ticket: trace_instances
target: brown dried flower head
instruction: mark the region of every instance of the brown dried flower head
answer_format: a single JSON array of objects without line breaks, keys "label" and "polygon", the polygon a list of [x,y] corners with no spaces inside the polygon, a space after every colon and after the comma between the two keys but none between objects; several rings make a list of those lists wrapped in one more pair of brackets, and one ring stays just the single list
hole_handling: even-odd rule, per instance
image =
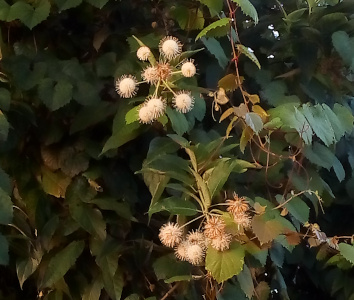
[{"label": "brown dried flower head", "polygon": [[239,196],[235,193],[233,194],[234,200],[226,200],[227,205],[228,203],[227,211],[231,213],[234,216],[239,213],[241,213],[246,212],[249,208],[249,202],[245,200],[247,198],[243,197],[237,197]]},{"label": "brown dried flower head", "polygon": [[206,247],[206,242],[205,237],[202,231],[198,230],[196,230],[188,233],[187,237],[187,241],[192,244],[197,244],[204,248]]},{"label": "brown dried flower head", "polygon": [[159,238],[162,244],[168,247],[173,247],[179,244],[182,240],[182,229],[178,226],[180,225],[171,222],[167,222],[169,223],[163,225],[160,229]]},{"label": "brown dried flower head", "polygon": [[212,239],[224,234],[226,224],[225,223],[219,216],[208,216],[204,226],[204,235],[208,238]]},{"label": "brown dried flower head", "polygon": [[251,225],[251,217],[248,213],[244,212],[243,212],[233,215],[235,223],[236,223],[244,228],[249,228]]},{"label": "brown dried flower head", "polygon": [[219,251],[224,251],[228,249],[229,249],[232,238],[232,235],[228,233],[225,233],[215,238],[210,240],[210,243],[213,248]]},{"label": "brown dried flower head", "polygon": [[171,76],[171,72],[172,70],[170,64],[166,62],[159,62],[156,67],[157,73],[157,75],[158,79],[162,80],[166,80]]}]

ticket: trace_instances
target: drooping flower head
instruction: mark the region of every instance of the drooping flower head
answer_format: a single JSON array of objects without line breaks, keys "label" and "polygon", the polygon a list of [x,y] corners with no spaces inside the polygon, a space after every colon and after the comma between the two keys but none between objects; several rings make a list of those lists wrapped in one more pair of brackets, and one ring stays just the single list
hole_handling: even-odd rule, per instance
[{"label": "drooping flower head", "polygon": [[138,88],[138,86],[137,81],[135,77],[131,75],[124,75],[117,79],[116,84],[115,83],[117,93],[123,98],[130,98],[136,95]]},{"label": "drooping flower head", "polygon": [[182,75],[186,77],[193,77],[196,73],[196,66],[194,64],[194,60],[190,59],[192,60],[187,60],[187,61],[183,63],[181,67]]},{"label": "drooping flower head", "polygon": [[167,222],[169,223],[163,225],[160,229],[159,238],[162,244],[168,247],[174,247],[179,244],[182,240],[182,229],[176,224],[171,222]]},{"label": "drooping flower head", "polygon": [[224,233],[210,240],[210,243],[213,248],[219,251],[224,251],[228,249],[229,249],[231,240],[232,240],[232,235],[224,232]]},{"label": "drooping flower head", "polygon": [[226,225],[222,218],[218,216],[208,216],[204,226],[204,235],[208,238],[213,239],[219,236],[224,234],[225,229]]},{"label": "drooping flower head", "polygon": [[147,46],[144,46],[140,47],[137,51],[137,56],[139,60],[146,61],[149,57],[151,53],[151,51]]},{"label": "drooping flower head", "polygon": [[203,248],[200,245],[196,244],[188,244],[187,249],[187,259],[190,263],[194,265],[198,265],[202,263],[205,255]]},{"label": "drooping flower head", "polygon": [[144,106],[141,106],[138,112],[139,120],[140,123],[147,124],[151,123],[154,120],[152,110],[148,107],[146,105],[142,105]]},{"label": "drooping flower head", "polygon": [[241,213],[246,212],[249,208],[248,202],[245,197],[238,197],[238,196],[235,192],[234,195],[234,200],[226,200],[227,205],[228,203],[227,211],[231,213],[233,216],[239,213]]},{"label": "drooping flower head", "polygon": [[189,245],[189,242],[186,240],[183,241],[175,247],[175,255],[178,259],[182,261],[186,261],[188,257],[187,254],[187,249]]},{"label": "drooping flower head", "polygon": [[194,103],[194,98],[192,97],[190,92],[182,91],[181,91],[177,93],[173,100],[174,106],[176,109],[178,111],[182,113],[186,113],[193,109]]},{"label": "drooping flower head", "polygon": [[150,96],[152,97],[147,98],[145,104],[145,106],[149,108],[152,114],[154,120],[155,119],[156,119],[163,115],[165,111],[166,105],[166,100],[165,100],[161,97],[156,97]]},{"label": "drooping flower head", "polygon": [[167,36],[161,40],[159,46],[160,53],[169,60],[173,59],[174,58],[180,54],[182,50],[182,45],[178,39],[174,37],[170,36]]},{"label": "drooping flower head", "polygon": [[159,78],[157,68],[155,67],[148,67],[144,69],[142,73],[142,78],[150,84],[153,84],[157,82]]}]

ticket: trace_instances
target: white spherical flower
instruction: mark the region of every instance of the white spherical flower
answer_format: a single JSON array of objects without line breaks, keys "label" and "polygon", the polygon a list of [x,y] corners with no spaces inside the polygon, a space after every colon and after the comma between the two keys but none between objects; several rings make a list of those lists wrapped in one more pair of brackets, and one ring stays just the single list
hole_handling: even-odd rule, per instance
[{"label": "white spherical flower", "polygon": [[155,97],[151,97],[146,100],[145,105],[149,108],[152,113],[153,119],[156,119],[163,115],[166,107],[166,101],[160,97],[159,98]]},{"label": "white spherical flower", "polygon": [[168,247],[174,247],[179,244],[182,240],[182,230],[179,226],[179,225],[174,223],[168,222],[168,223],[163,225],[160,229],[159,238],[162,244]]},{"label": "white spherical flower", "polygon": [[130,98],[136,95],[138,89],[138,85],[135,77],[131,75],[124,75],[116,81],[116,85],[115,85],[117,93],[123,98]]},{"label": "white spherical flower", "polygon": [[149,83],[152,84],[157,82],[159,78],[158,73],[158,69],[155,67],[147,67],[147,68],[143,70],[142,74],[142,78]]},{"label": "white spherical flower", "polygon": [[139,110],[138,114],[140,123],[147,124],[151,123],[153,120],[153,115],[151,109],[144,105],[139,109]]},{"label": "white spherical flower", "polygon": [[144,46],[140,47],[137,51],[137,56],[139,60],[145,61],[149,58],[151,51],[147,46]]},{"label": "white spherical flower", "polygon": [[183,76],[188,77],[193,77],[196,73],[196,66],[194,64],[194,60],[190,60],[183,63],[181,69]]},{"label": "white spherical flower", "polygon": [[160,41],[159,47],[160,53],[170,60],[174,58],[180,54],[182,49],[182,45],[178,39],[174,37],[170,36],[168,36],[166,37]]},{"label": "white spherical flower", "polygon": [[234,219],[234,222],[246,229],[250,227],[251,225],[251,216],[246,212],[240,212],[240,213],[233,215]]},{"label": "white spherical flower", "polygon": [[202,263],[203,262],[204,254],[205,254],[203,249],[200,245],[196,244],[189,244],[187,247],[187,259],[190,263],[194,265],[198,265]]},{"label": "white spherical flower", "polygon": [[194,100],[190,93],[189,92],[181,91],[175,96],[173,100],[174,106],[176,109],[178,111],[182,113],[186,113],[193,109],[194,104]]},{"label": "white spherical flower", "polygon": [[188,241],[184,240],[186,241],[182,241],[175,249],[175,255],[178,259],[182,261],[186,261],[188,257],[187,254],[187,249],[189,245]]}]

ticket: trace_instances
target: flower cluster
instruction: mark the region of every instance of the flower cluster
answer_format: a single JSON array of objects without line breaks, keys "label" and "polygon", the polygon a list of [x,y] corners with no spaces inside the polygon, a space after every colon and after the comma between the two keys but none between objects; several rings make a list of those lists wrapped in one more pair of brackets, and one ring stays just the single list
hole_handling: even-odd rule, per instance
[{"label": "flower cluster", "polygon": [[223,219],[219,216],[208,216],[206,221],[204,225],[204,233],[205,235],[208,239],[210,245],[215,249],[219,251],[224,251],[228,249],[229,249],[232,238],[232,235],[226,232],[225,227],[226,229],[226,225]]},{"label": "flower cluster", "polygon": [[182,60],[180,63],[178,58],[182,52],[182,44],[176,37],[168,36],[160,40],[159,47],[160,56],[158,62],[155,58],[150,48],[144,45],[137,50],[137,58],[142,61],[150,63],[142,70],[141,76],[143,81],[138,82],[135,76],[129,75],[124,75],[116,80],[116,92],[123,98],[129,98],[134,97],[137,93],[139,84],[146,83],[155,86],[155,92],[147,97],[143,104],[138,107],[138,118],[141,123],[148,124],[162,116],[165,112],[166,107],[169,102],[179,112],[184,114],[190,111],[194,105],[194,98],[190,91],[182,90],[176,90],[175,82],[182,77],[193,77],[196,73],[196,67],[193,60]]},{"label": "flower cluster", "polygon": [[160,229],[159,237],[162,244],[175,250],[175,255],[178,259],[183,261],[187,261],[194,265],[198,265],[202,264],[204,259],[206,247],[206,240],[203,232],[198,230],[189,232],[183,240],[182,236],[183,234],[181,228],[177,224],[169,222],[169,223],[163,225]]},{"label": "flower cluster", "polygon": [[249,208],[248,200],[247,202],[245,198],[246,197],[239,197],[235,192],[233,195],[234,200],[227,200],[226,202],[228,205],[227,211],[231,214],[235,222],[236,223],[243,228],[249,228],[251,223],[251,217],[248,212]]}]

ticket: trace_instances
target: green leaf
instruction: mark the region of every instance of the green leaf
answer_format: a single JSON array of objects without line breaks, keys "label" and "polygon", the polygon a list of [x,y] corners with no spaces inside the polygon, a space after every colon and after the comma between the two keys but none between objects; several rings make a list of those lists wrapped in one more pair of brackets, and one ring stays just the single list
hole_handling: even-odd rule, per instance
[{"label": "green leaf", "polygon": [[[50,2],[47,0],[41,0],[36,3],[34,7],[27,3],[22,1],[19,1],[13,4],[7,13],[6,19],[7,23],[16,19],[20,19],[27,27],[31,29],[43,21],[48,18],[50,11]],[[4,16],[0,14],[0,19],[5,20],[5,16],[6,12],[4,12]]]},{"label": "green leaf", "polygon": [[224,51],[224,50],[220,44],[221,43],[214,38],[210,38],[202,37],[201,40],[205,46],[208,51],[216,58],[219,64],[222,69],[225,69],[229,62],[229,60],[226,55]]},{"label": "green leaf", "polygon": [[4,190],[7,194],[11,194],[12,192],[12,182],[8,174],[6,174],[0,167],[0,188]]},{"label": "green leaf", "polygon": [[[237,44],[237,48],[239,52],[245,55],[260,69],[261,69],[261,66],[257,58],[254,53],[249,49],[251,48],[245,47],[245,46],[241,44]],[[249,0],[244,0],[247,1]]]},{"label": "green leaf", "polygon": [[41,256],[37,254],[37,257],[33,257],[29,256],[23,259],[22,259],[17,260],[16,265],[16,269],[17,275],[21,289],[22,289],[23,285],[23,284],[29,277],[31,275],[36,271],[41,261]]},{"label": "green leaf", "polygon": [[332,42],[334,47],[341,57],[346,65],[348,66],[352,66],[354,61],[354,55],[352,51],[354,47],[354,38],[350,38],[346,32],[342,31],[338,31],[332,34]]},{"label": "green leaf", "polygon": [[280,243],[274,242],[269,250],[271,259],[277,266],[281,268],[283,266],[285,253],[284,254],[284,249],[282,245]]},{"label": "green leaf", "polygon": [[354,116],[353,115],[349,109],[337,103],[335,103],[333,109],[333,111],[341,122],[343,128],[344,128],[346,133],[351,133],[353,129]]},{"label": "green leaf", "polygon": [[183,276],[183,281],[187,277],[191,279],[191,267],[189,263],[187,262],[181,261],[177,261],[174,255],[175,254],[168,254],[157,259],[153,264],[153,268],[156,276],[159,281],[161,279],[168,280],[172,278],[177,278],[178,280],[178,277]]},{"label": "green leaf", "polygon": [[189,9],[185,6],[178,6],[173,10],[171,12],[173,16],[177,21],[181,29],[186,30],[190,30],[203,29],[204,25],[204,19],[202,10],[198,9]]},{"label": "green leaf", "polygon": [[97,104],[100,102],[99,90],[95,84],[90,83],[86,81],[78,81],[76,84],[73,95],[73,98],[80,104],[85,106]]},{"label": "green leaf", "polygon": [[100,8],[98,9],[102,9],[104,5],[105,6],[108,2],[110,0],[84,0],[89,3],[95,7]]},{"label": "green leaf", "polygon": [[216,15],[222,10],[223,6],[223,1],[221,0],[199,0],[199,2],[200,2],[208,7],[211,15],[211,17],[217,16]]},{"label": "green leaf", "polygon": [[182,135],[188,131],[189,127],[188,122],[184,114],[180,113],[168,106],[166,110],[167,115],[171,122],[172,127],[173,129],[177,134],[182,136]]},{"label": "green leaf", "polygon": [[53,172],[49,169],[48,168],[43,166],[41,169],[42,173],[42,187],[45,193],[52,195],[58,198],[64,197],[67,188],[71,181],[71,178],[62,173],[61,171]]},{"label": "green leaf", "polygon": [[129,124],[135,122],[139,120],[139,112],[140,106],[136,106],[131,109],[126,113],[125,118],[126,124]]},{"label": "green leaf", "polygon": [[[309,212],[310,210],[306,203],[300,198],[298,197],[294,197],[294,198],[290,200],[287,204],[284,205],[288,210],[291,215],[300,222],[304,224],[305,223],[309,220]],[[280,205],[282,203],[285,201],[282,196],[283,195],[278,195],[277,194],[276,199]],[[288,195],[289,198],[292,195]]]},{"label": "green leaf", "polygon": [[247,266],[248,265],[244,264],[242,272],[237,275],[237,278],[241,288],[245,294],[249,299],[251,299],[253,294],[254,288],[252,276],[250,270]]},{"label": "green leaf", "polygon": [[[222,188],[229,177],[230,173],[233,171],[234,167],[234,163],[230,159],[224,158],[226,159],[220,159],[217,163],[213,168],[208,170],[204,173],[203,178],[207,185],[210,192],[210,197],[212,198],[218,194]],[[207,179],[206,177],[207,174]]]},{"label": "green leaf", "polygon": [[92,282],[88,284],[82,296],[82,300],[99,300],[103,286],[103,282],[101,277],[97,277],[99,278],[94,279],[93,284]]},{"label": "green leaf", "polygon": [[8,122],[6,117],[0,109],[0,141],[6,141],[7,139],[8,134],[10,126],[9,122]]},{"label": "green leaf", "polygon": [[263,122],[261,118],[258,114],[251,112],[250,113],[246,113],[245,117],[245,121],[248,126],[257,134],[263,129]]},{"label": "green leaf", "polygon": [[252,3],[248,0],[231,0],[239,6],[244,14],[251,17],[254,21],[256,25],[258,22],[258,15],[256,10]]},{"label": "green leaf", "polygon": [[41,288],[50,287],[63,277],[68,271],[75,263],[76,259],[80,256],[84,248],[84,241],[74,241],[67,246],[62,250],[57,253],[56,255],[51,258],[47,267],[44,274],[43,280],[40,286]]},{"label": "green leaf", "polygon": [[13,204],[9,195],[1,188],[0,189],[0,224],[7,225],[12,222],[13,216]]},{"label": "green leaf", "polygon": [[[124,286],[124,282],[123,273],[120,269],[116,270],[114,274],[111,273],[107,267],[103,268],[101,267],[103,278],[104,287],[110,297],[114,300],[120,300],[121,298],[122,291]],[[117,265],[119,263],[116,261],[111,262]]]},{"label": "green leaf", "polygon": [[352,264],[354,265],[354,246],[344,243],[339,243],[339,245],[338,245],[341,255]]},{"label": "green leaf", "polygon": [[0,265],[8,265],[9,261],[9,245],[7,240],[0,232]]},{"label": "green leaf", "polygon": [[112,135],[105,144],[101,153],[102,154],[111,149],[118,148],[128,142],[132,140],[138,136],[140,132],[139,127],[140,129],[140,122],[134,122],[127,125],[125,121],[125,116],[127,112],[132,108],[122,102],[118,108],[117,112],[113,121],[113,128],[112,126],[113,131]]},{"label": "green leaf", "polygon": [[53,80],[47,78],[42,80],[38,88],[39,97],[46,106],[52,111],[54,111],[62,107],[67,104],[71,101],[73,89],[73,85],[69,82],[65,80],[60,80],[54,85]]},{"label": "green leaf", "polygon": [[271,220],[267,220],[264,215],[257,215],[253,217],[252,222],[252,228],[254,233],[257,237],[261,244],[264,244],[269,242],[275,239],[283,230],[283,225],[276,220],[275,219]]},{"label": "green leaf", "polygon": [[228,18],[223,18],[219,20],[214,22],[206,27],[197,35],[196,40],[197,40],[204,36],[213,37],[218,37],[226,35],[226,34],[230,27],[230,19]]},{"label": "green leaf", "polygon": [[102,210],[110,210],[116,212],[117,215],[125,219],[130,220],[135,220],[135,219],[132,215],[129,205],[126,203],[117,202],[116,199],[110,198],[96,198],[89,202],[96,205]]},{"label": "green leaf", "polygon": [[172,197],[167,198],[160,200],[152,206],[149,209],[149,215],[165,210],[171,213],[169,214],[176,215],[194,216],[197,212],[197,208],[195,204],[193,202],[172,196]]},{"label": "green leaf", "polygon": [[62,11],[79,6],[82,2],[82,0],[54,0],[54,1],[58,7],[60,11]]},{"label": "green leaf", "polygon": [[257,295],[259,300],[268,300],[269,298],[270,292],[270,288],[267,282],[263,281],[260,281],[255,290],[255,294]]},{"label": "green leaf", "polygon": [[99,57],[95,62],[96,72],[98,77],[106,77],[113,76],[115,72],[116,68],[117,58],[117,54],[113,52],[108,52]]},{"label": "green leaf", "polygon": [[193,109],[188,113],[191,114],[199,121],[202,121],[204,118],[206,111],[206,105],[205,101],[203,97],[201,97],[200,93],[193,93],[194,101],[194,105]]},{"label": "green leaf", "polygon": [[243,247],[237,242],[232,242],[228,250],[224,251],[218,251],[211,247],[208,247],[206,257],[205,266],[206,270],[210,272],[217,282],[219,283],[223,282],[232,277],[240,273],[242,269],[244,264],[244,260],[245,252]]},{"label": "green leaf", "polygon": [[6,89],[4,88],[0,88],[0,109],[4,111],[7,111],[9,109],[11,100],[11,96],[10,92]]}]

